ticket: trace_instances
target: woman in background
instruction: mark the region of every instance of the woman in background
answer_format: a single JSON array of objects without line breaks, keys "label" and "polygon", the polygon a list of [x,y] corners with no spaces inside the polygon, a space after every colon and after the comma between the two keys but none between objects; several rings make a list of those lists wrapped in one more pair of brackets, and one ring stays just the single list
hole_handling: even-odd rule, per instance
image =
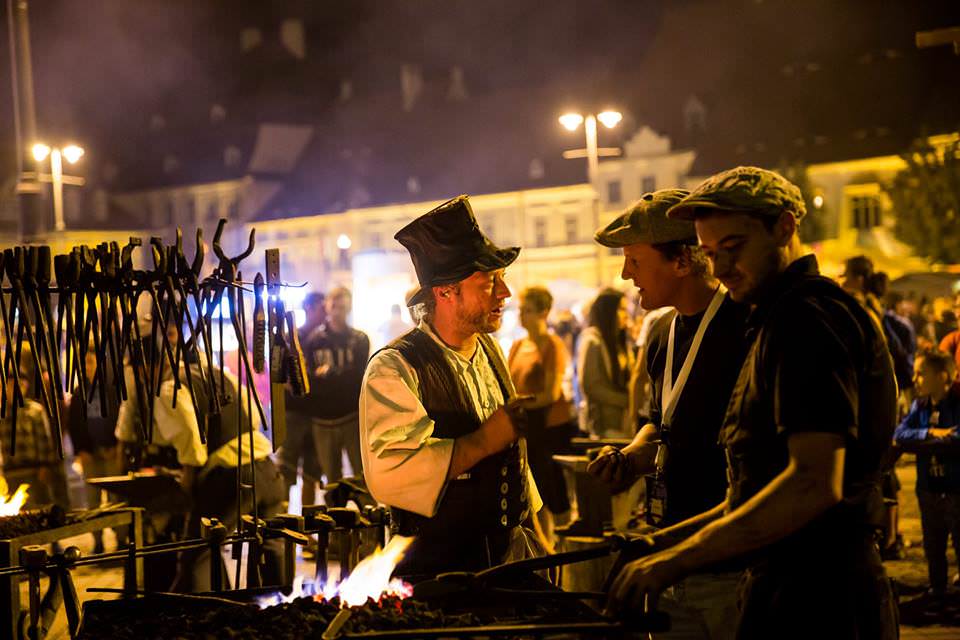
[{"label": "woman in background", "polygon": [[608,287],[600,292],[591,305],[588,317],[588,328],[581,333],[578,348],[578,363],[579,381],[584,402],[585,424],[591,434],[601,438],[632,438],[635,433],[633,427],[627,416],[629,401],[628,384],[634,356],[628,347],[626,338],[627,318],[626,303],[623,293]]},{"label": "woman in background", "polygon": [[561,338],[547,331],[547,321],[553,300],[549,291],[542,287],[529,287],[519,295],[520,324],[527,332],[527,336],[513,343],[508,358],[511,376],[519,394],[532,395],[533,399],[528,410],[528,427],[527,436],[529,464],[535,481],[547,508],[540,511],[538,515],[545,538],[552,543],[555,520],[565,518],[570,508],[562,469],[551,456],[564,446],[577,427],[572,404],[562,393],[562,384],[569,357],[567,350]]}]

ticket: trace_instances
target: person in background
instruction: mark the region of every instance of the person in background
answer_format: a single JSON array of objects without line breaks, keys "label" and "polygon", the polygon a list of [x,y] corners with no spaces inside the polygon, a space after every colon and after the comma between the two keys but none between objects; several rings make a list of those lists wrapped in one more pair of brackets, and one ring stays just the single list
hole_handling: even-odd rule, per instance
[{"label": "person in background", "polygon": [[[564,344],[568,354],[574,354],[581,328],[578,319],[570,309],[565,309],[557,312],[553,329],[554,333]],[[578,375],[575,358],[571,358],[564,378],[564,391],[573,402],[575,407],[579,406],[581,398],[579,394]]]},{"label": "person in background", "polygon": [[[119,473],[117,454],[117,440],[114,434],[119,404],[115,385],[110,381],[104,387],[106,406],[102,406],[100,393],[95,393],[91,401],[86,403],[78,388],[70,398],[65,414],[67,430],[74,452],[80,463],[84,481],[99,477],[115,475]],[[96,352],[91,345],[85,356],[84,361],[86,381],[94,380],[97,364]],[[87,483],[87,508],[94,509],[101,505],[101,489]],[[94,540],[94,553],[103,553],[104,549],[102,529],[92,533]]]},{"label": "person in background", "polygon": [[56,498],[53,486],[56,480],[56,468],[63,465],[57,454],[52,437],[48,415],[42,405],[31,398],[29,394],[32,378],[27,367],[21,366],[19,376],[24,405],[17,410],[15,450],[10,448],[13,434],[12,405],[15,395],[12,375],[5,388],[7,407],[6,417],[0,419],[0,464],[8,493],[12,495],[21,484],[28,485],[28,497],[25,507],[30,508],[56,503],[68,507]]},{"label": "person in background", "polygon": [[[952,536],[956,556],[960,559],[960,454],[932,451],[916,453],[917,477],[916,489],[920,510],[924,552],[927,560],[930,589],[929,594],[934,600],[932,604],[941,604],[946,593],[948,572],[947,547],[948,536]],[[927,352],[917,357],[915,365],[915,380],[917,399],[913,402],[909,412],[896,429],[894,436],[896,443],[960,440],[957,432],[960,425],[960,385],[955,380],[955,366],[951,356],[942,352]]]},{"label": "person in background", "polygon": [[600,438],[632,438],[634,434],[633,424],[627,415],[629,402],[628,383],[634,356],[626,341],[627,314],[623,292],[608,288],[601,291],[591,303],[588,318],[588,327],[581,333],[578,345],[578,365],[579,383],[584,403],[585,422],[589,433]]},{"label": "person in background", "polygon": [[576,420],[572,403],[563,393],[562,384],[569,357],[562,339],[548,332],[547,319],[554,300],[548,289],[542,287],[529,287],[519,295],[519,310],[520,324],[527,332],[527,336],[514,342],[509,352],[508,361],[511,377],[519,394],[533,396],[527,407],[528,426],[527,439],[530,468],[546,507],[538,513],[541,528],[547,541],[552,543],[554,523],[569,515],[570,504],[562,468],[551,457],[566,445],[576,429]]},{"label": "person in background", "polygon": [[[952,356],[956,364],[956,370],[960,377],[960,328],[947,334],[939,343],[939,350],[944,352]],[[954,307],[957,314],[960,315],[960,292],[954,297]]]},{"label": "person in background", "polygon": [[[888,349],[892,357],[898,388],[898,417],[905,415],[910,406],[913,396],[914,362],[917,346],[915,332],[910,322],[896,313],[897,293],[889,291],[889,276],[884,272],[874,272],[866,282],[867,294],[876,302]],[[903,558],[905,543],[899,528],[899,503],[898,494],[901,487],[895,465],[900,453],[894,448],[885,462],[882,478],[882,485],[886,514],[886,525],[881,546],[881,556],[885,561]],[[885,307],[880,301],[887,302]]]},{"label": "person in background", "polygon": [[360,446],[358,405],[363,375],[370,353],[370,343],[367,335],[347,324],[352,307],[352,294],[346,287],[338,286],[328,292],[326,299],[326,323],[312,335],[303,348],[308,352],[311,371],[311,394],[316,388],[317,398],[316,410],[313,415],[313,434],[318,459],[329,484],[342,478],[342,450],[346,449],[353,475],[362,474]]},{"label": "person in background", "polygon": [[[322,402],[319,389],[311,381],[310,393],[304,396],[294,396],[291,392],[286,395],[286,411],[287,436],[278,453],[280,467],[288,488],[296,484],[298,473],[302,478],[301,505],[316,504],[316,484],[321,481],[322,470],[313,436],[313,418]],[[315,333],[321,329],[326,319],[325,302],[324,294],[320,292],[310,292],[304,299],[303,306],[306,318],[303,325],[299,330],[301,345],[309,344]],[[312,352],[304,351],[308,371],[313,371],[317,365],[312,360]]]},{"label": "person in background", "polygon": [[413,326],[402,318],[402,307],[398,304],[392,304],[390,311],[390,316],[389,320],[381,325],[378,330],[381,345],[387,344],[399,337],[411,329]]},{"label": "person in background", "polygon": [[889,276],[884,271],[873,272],[867,284],[867,291],[877,303],[881,322],[894,365],[894,369],[901,394],[908,397],[913,384],[914,360],[916,353],[916,335],[909,321],[896,313],[895,306],[903,297],[890,299],[894,292],[889,291]]},{"label": "person in background", "polygon": [[933,304],[934,310],[933,330],[934,334],[934,344],[938,344],[944,340],[946,336],[958,329],[957,315],[955,312],[956,305],[953,297],[942,296],[935,299]]},{"label": "person in background", "polygon": [[[241,514],[252,512],[253,503],[247,490],[238,504],[238,466],[241,483],[254,486],[258,518],[267,519],[281,512],[285,498],[283,477],[271,457],[272,445],[262,432],[256,410],[251,416],[239,395],[238,381],[232,374],[209,363],[202,368],[211,375],[224,381],[219,418],[209,419],[210,401],[208,387],[203,384],[198,362],[183,362],[182,367],[190,366],[193,385],[193,398],[187,389],[184,368],[174,374],[169,367],[164,368],[158,394],[153,399],[152,444],[159,446],[156,454],[146,453],[141,457],[146,464],[153,454],[168,467],[181,469],[180,485],[191,503],[182,534],[185,539],[200,538],[202,517],[218,518],[231,531]],[[209,549],[192,549],[178,553],[176,573],[170,590],[181,593],[207,592],[211,589],[210,562],[220,563],[221,573],[226,574],[221,557],[211,555]],[[131,395],[120,404],[115,432],[118,441],[136,447],[144,447],[138,427],[141,417],[137,401]],[[280,584],[283,544],[279,538],[264,541],[263,585]],[[179,328],[175,322],[168,322],[164,337],[173,346],[177,345]],[[128,389],[134,389],[133,372],[129,366],[126,371]],[[207,425],[206,443],[200,441],[200,424]],[[175,377],[179,378],[181,387],[177,392]],[[238,424],[242,437],[237,437]]]}]

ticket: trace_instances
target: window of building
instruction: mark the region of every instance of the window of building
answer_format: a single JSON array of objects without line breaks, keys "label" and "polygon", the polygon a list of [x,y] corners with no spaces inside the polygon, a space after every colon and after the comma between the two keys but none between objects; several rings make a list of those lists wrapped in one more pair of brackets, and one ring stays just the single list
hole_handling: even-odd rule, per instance
[{"label": "window of building", "polygon": [[852,216],[852,223],[854,228],[860,230],[867,230],[881,225],[881,214],[880,199],[878,195],[864,195],[860,196],[852,196],[850,201]]},{"label": "window of building", "polygon": [[534,244],[538,247],[543,247],[547,246],[547,217],[539,216],[534,219]]},{"label": "window of building", "polygon": [[576,214],[567,214],[564,219],[565,227],[565,236],[567,244],[576,244],[579,240],[578,231],[578,218]]},{"label": "window of building", "polygon": [[644,175],[641,180],[641,195],[652,192],[656,190],[656,179],[655,175]]},{"label": "window of building", "polygon": [[607,183],[607,201],[611,203],[619,203],[622,199],[622,189],[620,180],[612,180]]},{"label": "window of building", "polygon": [[381,234],[378,232],[370,232],[367,236],[367,249],[381,249]]}]

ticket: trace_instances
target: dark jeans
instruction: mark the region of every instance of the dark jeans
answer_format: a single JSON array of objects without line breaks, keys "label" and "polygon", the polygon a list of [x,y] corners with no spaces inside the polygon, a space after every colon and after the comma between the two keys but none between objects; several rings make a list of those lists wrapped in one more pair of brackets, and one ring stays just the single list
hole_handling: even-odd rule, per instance
[{"label": "dark jeans", "polygon": [[[218,518],[231,533],[238,522],[236,468],[219,467],[209,471],[195,487],[193,508],[188,516],[185,535],[187,539],[200,538],[202,516]],[[255,485],[259,517],[265,519],[281,512],[286,490],[282,475],[271,459],[256,460],[256,481]],[[171,590],[182,593],[205,592],[210,590],[210,552],[204,548],[180,553],[176,580]],[[265,562],[261,568],[263,585],[280,585],[282,578],[283,541],[275,538],[266,540],[263,547]],[[250,483],[249,467],[247,463],[242,479],[245,484]],[[250,501],[247,497],[243,506],[244,514],[252,511]],[[226,574],[222,556],[216,559]]]},{"label": "dark jeans", "polygon": [[920,510],[924,552],[927,561],[930,586],[935,593],[943,593],[947,588],[948,570],[947,549],[948,535],[952,536],[953,546],[958,560],[960,560],[960,494],[951,494],[935,493],[919,489],[917,493]]},{"label": "dark jeans", "polygon": [[302,463],[302,471],[304,482],[321,482],[322,469],[318,459],[312,431],[312,418],[289,410],[286,417],[287,429],[287,436],[278,453],[281,470],[288,487],[296,484],[298,472]]},{"label": "dark jeans", "polygon": [[321,421],[313,421],[313,437],[316,447],[317,456],[326,478],[326,485],[340,480],[343,476],[342,465],[342,451],[346,449],[352,470],[353,476],[362,476],[363,472],[362,468],[359,431],[359,415],[355,413],[342,419],[333,422]]},{"label": "dark jeans", "polygon": [[737,640],[806,640],[811,638],[846,640],[894,640],[899,637],[897,607],[875,543],[865,540],[859,543],[842,545],[838,542],[834,548],[802,551],[794,558],[782,558],[778,561],[755,566],[748,570],[741,585],[740,598],[741,615],[736,634]]}]

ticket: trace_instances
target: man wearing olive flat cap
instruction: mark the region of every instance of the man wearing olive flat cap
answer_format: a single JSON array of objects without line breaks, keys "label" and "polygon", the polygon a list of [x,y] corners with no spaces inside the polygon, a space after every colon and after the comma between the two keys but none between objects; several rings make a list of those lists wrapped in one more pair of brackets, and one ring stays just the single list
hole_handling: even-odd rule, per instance
[{"label": "man wearing olive flat cap", "polygon": [[416,578],[457,570],[475,571],[495,565],[531,546],[522,523],[542,505],[527,465],[525,441],[520,435],[522,414],[501,349],[490,335],[500,328],[505,301],[512,295],[504,280],[505,270],[519,255],[519,247],[498,248],[481,232],[465,195],[444,203],[405,226],[394,237],[409,251],[420,286],[407,297],[408,306],[422,305],[424,314],[418,326],[374,355],[366,370],[360,400],[361,440],[364,476],[373,496],[392,508],[394,533],[416,537],[397,573]]},{"label": "man wearing olive flat cap", "polygon": [[[625,489],[642,477],[646,484],[646,523],[658,528],[652,539],[662,546],[671,538],[669,527],[711,508],[722,501],[726,490],[725,457],[717,442],[727,403],[746,352],[744,336],[747,307],[730,299],[712,273],[707,259],[698,245],[693,222],[667,218],[667,211],[690,193],[676,188],[646,194],[594,236],[602,246],[624,248],[623,280],[631,280],[640,293],[640,304],[647,310],[671,306],[671,310],[652,324],[641,365],[646,367],[651,386],[649,419],[629,445],[620,450],[606,446],[587,469],[615,491]],[[728,567],[715,567],[712,571],[686,579],[681,587],[671,588],[660,604],[671,616],[672,632],[665,637],[723,639],[731,638],[737,615],[736,588],[741,573]]]},{"label": "man wearing olive flat cap", "polygon": [[819,275],[816,257],[805,254],[797,233],[805,211],[800,189],[776,173],[755,167],[737,167],[709,178],[667,211],[671,219],[692,221],[717,278],[726,286],[732,299],[752,305],[748,325],[749,350],[729,401],[719,440],[726,453],[729,486],[725,500],[715,508],[677,525],[677,531],[690,536],[670,548],[627,564],[611,588],[610,608],[635,607],[685,576],[738,557],[747,567],[741,590],[737,639],[819,638],[892,640],[897,637],[896,606],[877,549],[877,531],[882,523],[881,464],[890,447],[896,414],[896,382],[880,326],[857,300],[832,281]]}]

